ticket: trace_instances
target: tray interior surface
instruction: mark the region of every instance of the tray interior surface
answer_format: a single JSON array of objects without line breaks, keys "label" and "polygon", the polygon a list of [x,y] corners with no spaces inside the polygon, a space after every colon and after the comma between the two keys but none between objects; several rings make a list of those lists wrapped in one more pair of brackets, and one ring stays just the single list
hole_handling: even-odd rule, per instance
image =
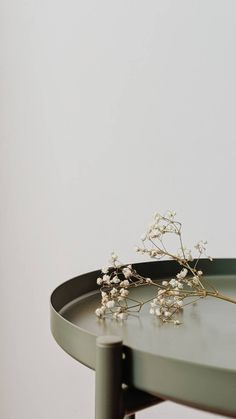
[{"label": "tray interior surface", "polygon": [[[150,304],[145,304],[139,314],[133,313],[126,321],[115,320],[110,318],[100,319],[95,316],[94,311],[99,306],[100,298],[100,291],[96,288],[94,291],[84,294],[62,307],[60,313],[65,319],[82,329],[94,335],[116,335],[121,336],[125,345],[140,351],[166,357],[204,365],[232,370],[236,370],[236,304],[227,302],[211,297],[198,300],[195,304],[186,306],[178,318],[183,324],[176,326],[172,324],[163,324],[158,318],[149,314]],[[225,295],[236,299],[236,274],[221,275],[206,275],[206,279]],[[130,290],[130,297],[140,300],[150,298],[155,294],[156,288],[152,286],[148,286]],[[158,281],[162,280],[159,276]]]}]

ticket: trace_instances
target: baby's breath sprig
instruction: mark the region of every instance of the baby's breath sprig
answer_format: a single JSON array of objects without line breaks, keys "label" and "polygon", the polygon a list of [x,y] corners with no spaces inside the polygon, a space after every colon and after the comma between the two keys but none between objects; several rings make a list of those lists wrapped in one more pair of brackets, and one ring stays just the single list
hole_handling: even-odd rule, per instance
[{"label": "baby's breath sprig", "polygon": [[[110,264],[106,267],[102,268],[100,277],[97,279],[97,283],[100,287],[101,295],[101,305],[95,310],[95,314],[100,318],[112,315],[114,319],[125,320],[130,313],[139,312],[144,304],[150,302],[150,314],[157,316],[163,322],[171,322],[179,326],[180,321],[176,318],[178,314],[185,306],[193,303],[197,300],[209,296],[221,299],[229,302],[236,303],[236,301],[222,294],[212,285],[207,281],[202,272],[198,267],[199,260],[203,254],[212,261],[212,257],[206,255],[206,248],[207,242],[202,240],[197,243],[194,248],[197,255],[193,258],[193,251],[184,246],[182,236],[182,224],[174,218],[176,214],[174,211],[168,211],[164,216],[158,213],[155,214],[153,221],[141,239],[143,245],[136,247],[136,251],[143,255],[147,255],[153,259],[159,260],[165,257],[178,262],[181,268],[174,278],[160,282],[139,275],[132,265],[125,265],[120,262],[117,255],[113,252],[111,255]],[[151,285],[155,287],[153,298],[143,301],[139,301],[130,297],[130,288]],[[179,244],[179,248],[176,254],[168,250],[165,240],[166,236],[171,234],[177,237]]]},{"label": "baby's breath sprig", "polygon": [[110,265],[102,268],[100,277],[97,278],[97,283],[100,287],[101,295],[101,306],[96,309],[95,314],[102,319],[106,315],[112,315],[113,318],[123,320],[127,318],[128,314],[135,312],[139,312],[143,304],[144,303],[130,297],[130,289],[136,287],[149,284],[152,282],[150,278],[145,278],[138,274],[136,270],[130,265],[123,265],[118,259],[118,257],[114,252],[111,254]]}]

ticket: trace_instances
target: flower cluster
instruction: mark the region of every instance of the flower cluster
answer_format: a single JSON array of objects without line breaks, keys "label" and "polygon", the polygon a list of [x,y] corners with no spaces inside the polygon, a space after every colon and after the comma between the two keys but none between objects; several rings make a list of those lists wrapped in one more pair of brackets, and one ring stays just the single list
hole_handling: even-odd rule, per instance
[{"label": "flower cluster", "polygon": [[[148,255],[153,259],[159,260],[165,257],[177,261],[181,267],[175,278],[167,280],[159,281],[139,275],[132,265],[124,265],[118,260],[118,256],[112,252],[109,266],[102,268],[101,274],[97,279],[97,283],[100,287],[101,297],[101,305],[95,310],[95,314],[101,319],[110,314],[115,319],[122,320],[126,319],[131,312],[139,312],[144,304],[150,303],[150,314],[157,316],[163,322],[171,322],[178,326],[181,323],[177,318],[178,313],[181,312],[186,305],[191,304],[200,298],[204,298],[208,296],[219,298],[228,301],[236,303],[235,301],[219,293],[211,284],[207,283],[202,271],[198,269],[198,264],[202,255],[207,256],[212,261],[212,257],[206,255],[206,248],[207,242],[202,240],[193,247],[198,254],[193,258],[193,251],[187,248],[183,245],[182,234],[182,224],[174,218],[176,214],[174,211],[169,211],[163,216],[157,212],[154,216],[154,219],[148,228],[147,232],[141,237],[142,245],[135,248],[137,252],[144,255]],[[153,285],[153,298],[143,301],[139,301],[133,298],[131,289],[135,287]],[[174,235],[178,238],[179,244],[179,248],[176,254],[166,248],[165,237],[170,234]]]},{"label": "flower cluster", "polygon": [[[97,283],[100,287],[101,295],[101,306],[96,309],[95,314],[101,318],[108,314],[112,314],[113,318],[123,320],[127,318],[128,314],[141,304],[129,296],[130,288],[139,286],[141,284],[148,283],[149,278],[143,278],[137,274],[137,272],[133,269],[132,265],[122,265],[119,261],[117,256],[114,252],[111,254],[110,265],[102,268],[100,277],[97,278]],[[128,301],[133,303],[128,306]]]}]

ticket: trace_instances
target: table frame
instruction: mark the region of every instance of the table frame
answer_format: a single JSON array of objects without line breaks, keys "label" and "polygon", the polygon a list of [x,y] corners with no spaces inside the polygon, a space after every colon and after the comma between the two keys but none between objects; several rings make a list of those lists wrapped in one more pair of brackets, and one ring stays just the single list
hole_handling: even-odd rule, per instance
[{"label": "table frame", "polygon": [[95,414],[95,419],[135,419],[135,413],[138,411],[150,406],[161,403],[163,399],[133,388],[131,388],[123,383],[123,361],[125,358],[125,354],[122,349],[123,348],[122,341],[118,336],[101,336],[96,339],[96,369]]},{"label": "table frame", "polygon": [[[61,284],[51,294],[51,330],[55,339],[62,349],[79,362],[96,371],[96,419],[120,419],[129,417],[134,419],[135,412],[165,400],[169,400],[190,407],[227,416],[236,418],[235,389],[236,374],[235,369],[211,367],[204,363],[197,364],[177,358],[170,358],[150,352],[145,352],[135,347],[131,347],[122,341],[121,337],[107,335],[102,337],[67,320],[63,315],[64,308],[74,300],[94,291],[97,287],[97,278],[100,274],[100,270],[77,276]],[[157,271],[160,278],[165,278],[175,274],[179,268],[174,261],[163,261],[161,262],[147,262],[134,265],[141,274],[156,279]],[[213,265],[209,260],[201,259],[201,266],[206,274],[213,275],[236,275],[236,259],[215,259]],[[181,386],[176,386],[175,380],[169,381],[160,380],[163,376],[170,377],[181,376]],[[210,377],[210,385],[205,392],[206,384],[206,377]],[[109,356],[111,360],[107,366]]]}]

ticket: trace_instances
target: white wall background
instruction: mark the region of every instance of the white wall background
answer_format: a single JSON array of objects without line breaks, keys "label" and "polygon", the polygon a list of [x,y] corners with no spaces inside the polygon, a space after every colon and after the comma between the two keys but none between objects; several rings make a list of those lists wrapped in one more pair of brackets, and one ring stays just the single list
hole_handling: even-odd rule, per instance
[{"label": "white wall background", "polygon": [[[175,209],[184,223],[186,243],[204,238],[208,239],[210,255],[235,258],[235,210],[236,64],[235,50],[236,32],[236,2],[232,0],[125,0],[115,1],[107,0],[69,1],[55,0],[0,0],[0,109],[1,203],[0,207],[1,277],[0,414],[1,419],[81,419],[94,417],[94,373],[78,364],[61,350],[52,339],[49,328],[49,294],[58,284],[71,277],[103,265],[113,248],[125,262],[138,260],[133,249],[155,210]],[[166,403],[139,414],[138,418],[207,418],[207,414]]]}]

